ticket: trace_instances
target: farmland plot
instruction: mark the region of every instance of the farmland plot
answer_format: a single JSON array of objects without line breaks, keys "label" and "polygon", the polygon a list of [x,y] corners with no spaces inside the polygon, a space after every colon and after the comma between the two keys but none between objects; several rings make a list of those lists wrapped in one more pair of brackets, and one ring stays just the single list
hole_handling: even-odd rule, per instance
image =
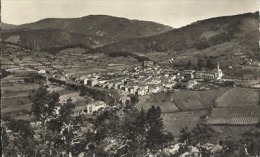
[{"label": "farmland plot", "polygon": [[168,113],[162,114],[163,121],[165,130],[171,132],[176,136],[179,136],[181,128],[185,127],[192,128],[196,126],[198,124],[203,120],[201,117],[207,115],[209,111],[207,110],[201,110],[197,111],[190,111],[184,112]]},{"label": "farmland plot", "polygon": [[207,107],[206,107],[197,99],[188,99],[184,100],[176,100],[174,101],[177,107],[182,111],[192,110],[207,109]]},{"label": "farmland plot", "polygon": [[220,107],[237,106],[253,106],[258,105],[259,101],[259,90],[246,88],[231,88],[223,94],[223,95],[216,99],[214,106],[216,107]]},{"label": "farmland plot", "polygon": [[248,124],[255,124],[259,122],[260,122],[260,106],[234,106],[232,107],[218,108],[214,108],[211,113],[209,118],[206,121],[206,123],[214,125],[227,124],[245,125]]},{"label": "farmland plot", "polygon": [[67,99],[71,98],[72,100],[72,102],[82,101],[86,100],[84,99],[86,98],[79,96],[79,92],[72,92],[67,94],[61,95],[59,99],[60,99],[60,103],[66,102]]},{"label": "farmland plot", "polygon": [[226,90],[225,88],[220,88],[218,89],[211,90],[205,91],[183,91],[175,92],[171,95],[171,99],[181,111],[196,110],[210,109],[214,100]]},{"label": "farmland plot", "polygon": [[161,108],[161,112],[164,113],[168,113],[175,112],[179,111],[178,107],[172,102],[159,102],[161,103],[149,102],[151,103],[138,104],[137,107],[140,111],[141,109],[142,108],[147,111],[151,106],[155,105],[153,106],[159,106]]},{"label": "farmland plot", "polygon": [[137,109],[141,110],[141,108],[142,108],[147,111],[150,107],[154,105],[155,106],[159,106],[161,109],[162,113],[168,113],[175,112],[179,111],[179,110],[174,102],[169,101],[167,97],[161,97],[161,93],[158,93],[159,97],[155,96],[157,94],[148,95],[139,97],[139,101],[136,105]]}]

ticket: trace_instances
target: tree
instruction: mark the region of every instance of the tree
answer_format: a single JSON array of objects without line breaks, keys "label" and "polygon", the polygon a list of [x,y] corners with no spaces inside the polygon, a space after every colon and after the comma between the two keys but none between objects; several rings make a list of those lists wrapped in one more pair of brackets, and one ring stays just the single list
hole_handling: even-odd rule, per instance
[{"label": "tree", "polygon": [[6,77],[12,73],[10,72],[9,72],[4,69],[0,68],[0,72],[1,76],[0,74],[1,79],[5,77]]},{"label": "tree", "polygon": [[46,78],[44,76],[37,74],[29,74],[29,77],[24,79],[25,83],[36,83],[43,84],[45,82]]},{"label": "tree", "polygon": [[[2,139],[3,137],[4,142],[3,153],[7,156],[15,156],[19,155],[24,156],[24,155],[29,156],[34,156],[36,153],[36,149],[37,147],[35,145],[36,141],[34,139],[34,135],[35,135],[34,131],[30,125],[29,121],[11,119],[8,121],[4,123],[6,123],[4,127],[2,128],[4,129]],[[5,129],[11,130],[13,132],[9,133],[12,138],[8,138],[7,131],[6,133]]]},{"label": "tree", "polygon": [[217,60],[215,58],[211,57],[209,57],[208,59],[207,57],[206,63],[206,67],[209,69],[214,69],[216,67],[217,63],[216,64]]},{"label": "tree", "polygon": [[8,141],[10,140],[6,132],[6,127],[1,126],[3,127],[1,129],[2,133],[1,131],[2,138],[1,143],[1,150],[2,148],[1,152],[5,155],[6,155],[10,152],[8,152],[8,147],[10,142]]},{"label": "tree", "polygon": [[259,128],[255,128],[257,129],[252,129],[247,131],[242,134],[242,138],[239,142],[245,145],[247,149],[249,154],[251,155],[249,156],[259,156],[260,154],[260,133]]},{"label": "tree", "polygon": [[214,139],[218,136],[215,134],[217,134],[212,128],[207,125],[203,123],[200,123],[194,128],[190,131],[188,128],[189,127],[182,128],[180,131],[181,133],[180,137],[179,142],[185,143],[193,145],[197,145],[198,143],[202,144],[209,143],[216,140]]},{"label": "tree", "polygon": [[200,58],[198,61],[197,66],[198,70],[201,70],[206,67],[206,63],[205,60]]},{"label": "tree", "polygon": [[192,135],[193,134],[189,131],[188,127],[185,127],[181,129],[180,132],[181,134],[180,135],[179,142],[184,143],[190,143]]},{"label": "tree", "polygon": [[152,107],[148,109],[146,116],[146,126],[147,131],[146,140],[146,147],[150,149],[151,150],[157,150],[160,146],[161,148],[164,141],[163,140],[163,122],[161,116],[161,111],[160,107],[158,107],[152,106]]},{"label": "tree", "polygon": [[68,99],[66,103],[62,104],[59,103],[59,94],[54,92],[48,92],[46,88],[41,87],[31,98],[33,103],[32,106],[32,114],[35,115],[36,119],[42,122],[43,128],[39,134],[42,137],[41,142],[44,146],[45,155],[55,156],[59,156],[61,152],[62,153],[70,154],[74,156],[83,151],[78,149],[74,143],[76,135],[79,131],[84,121],[81,116],[75,116],[75,104],[72,103],[72,99]]},{"label": "tree", "polygon": [[190,69],[192,65],[191,62],[191,60],[189,59],[186,65],[186,69]]},{"label": "tree", "polygon": [[216,141],[215,139],[217,136],[217,132],[207,125],[203,123],[201,123],[196,126],[196,127],[192,129],[191,134],[192,132],[191,144],[195,145],[199,143],[202,144],[210,143]]},{"label": "tree", "polygon": [[55,116],[55,111],[56,107],[60,106],[59,101],[59,93],[53,92],[48,92],[46,88],[42,87],[40,87],[36,93],[29,98],[32,100],[32,105],[31,112],[36,118],[36,119],[41,121],[43,125],[45,123],[44,121],[50,117]]},{"label": "tree", "polygon": [[139,101],[138,95],[132,95],[131,94],[130,99],[132,106],[138,103]]}]

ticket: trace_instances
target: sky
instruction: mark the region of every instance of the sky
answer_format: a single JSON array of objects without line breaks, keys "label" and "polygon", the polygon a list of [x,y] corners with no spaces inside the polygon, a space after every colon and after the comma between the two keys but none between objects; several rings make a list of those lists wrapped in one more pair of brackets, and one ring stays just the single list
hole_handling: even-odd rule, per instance
[{"label": "sky", "polygon": [[213,17],[233,15],[249,12],[255,12],[259,10],[260,6],[259,0],[2,0],[2,5],[1,14],[3,22],[11,24],[21,24],[33,22],[46,18],[72,18],[81,17],[89,15],[108,15],[148,21],[152,21],[171,26],[174,28],[178,28],[199,20],[207,19]]}]

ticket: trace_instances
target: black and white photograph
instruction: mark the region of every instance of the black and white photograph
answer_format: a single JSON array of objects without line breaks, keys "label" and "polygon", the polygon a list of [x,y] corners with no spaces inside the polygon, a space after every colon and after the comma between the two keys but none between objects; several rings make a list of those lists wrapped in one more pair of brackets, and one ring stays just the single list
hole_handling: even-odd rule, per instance
[{"label": "black and white photograph", "polygon": [[260,19],[259,14],[260,0],[1,0],[0,42],[1,60],[1,145],[2,157],[260,157]]}]

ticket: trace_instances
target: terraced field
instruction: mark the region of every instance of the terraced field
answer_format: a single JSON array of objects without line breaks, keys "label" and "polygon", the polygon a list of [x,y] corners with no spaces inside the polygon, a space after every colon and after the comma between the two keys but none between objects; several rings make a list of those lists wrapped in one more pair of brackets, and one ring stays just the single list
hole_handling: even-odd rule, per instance
[{"label": "terraced field", "polygon": [[243,88],[232,88],[228,90],[227,90],[223,95],[216,99],[214,106],[217,107],[221,107],[238,106],[254,106],[259,104],[259,101],[260,91],[255,89]]},{"label": "terraced field", "polygon": [[233,107],[219,108],[215,108],[212,110],[211,115],[213,117],[227,117],[225,116],[234,117],[260,117],[260,106],[235,106]]},{"label": "terraced field", "polygon": [[29,110],[31,105],[31,101],[29,99],[29,95],[35,91],[41,86],[37,84],[31,84],[17,83],[16,81],[22,80],[25,78],[23,77],[18,77],[13,75],[9,75],[9,76],[2,79],[1,81],[2,103],[2,107],[1,105],[2,110],[2,114],[6,114],[8,113],[15,112],[17,113],[22,111],[23,110]]},{"label": "terraced field", "polygon": [[260,122],[260,117],[210,117],[206,122],[207,124],[214,125],[243,125],[258,124],[256,123]]},{"label": "terraced field", "polygon": [[260,122],[260,106],[235,106],[231,107],[219,108],[214,108],[211,113],[209,118],[206,121],[206,123],[214,125],[225,124],[235,124],[240,125],[251,124],[255,124],[259,122]]},{"label": "terraced field", "polygon": [[33,104],[29,103],[27,104],[22,105],[14,107],[9,106],[11,107],[2,108],[1,113],[2,111],[2,114],[12,113],[17,112],[21,112],[19,111],[25,110],[29,111],[31,109],[31,105]]}]

